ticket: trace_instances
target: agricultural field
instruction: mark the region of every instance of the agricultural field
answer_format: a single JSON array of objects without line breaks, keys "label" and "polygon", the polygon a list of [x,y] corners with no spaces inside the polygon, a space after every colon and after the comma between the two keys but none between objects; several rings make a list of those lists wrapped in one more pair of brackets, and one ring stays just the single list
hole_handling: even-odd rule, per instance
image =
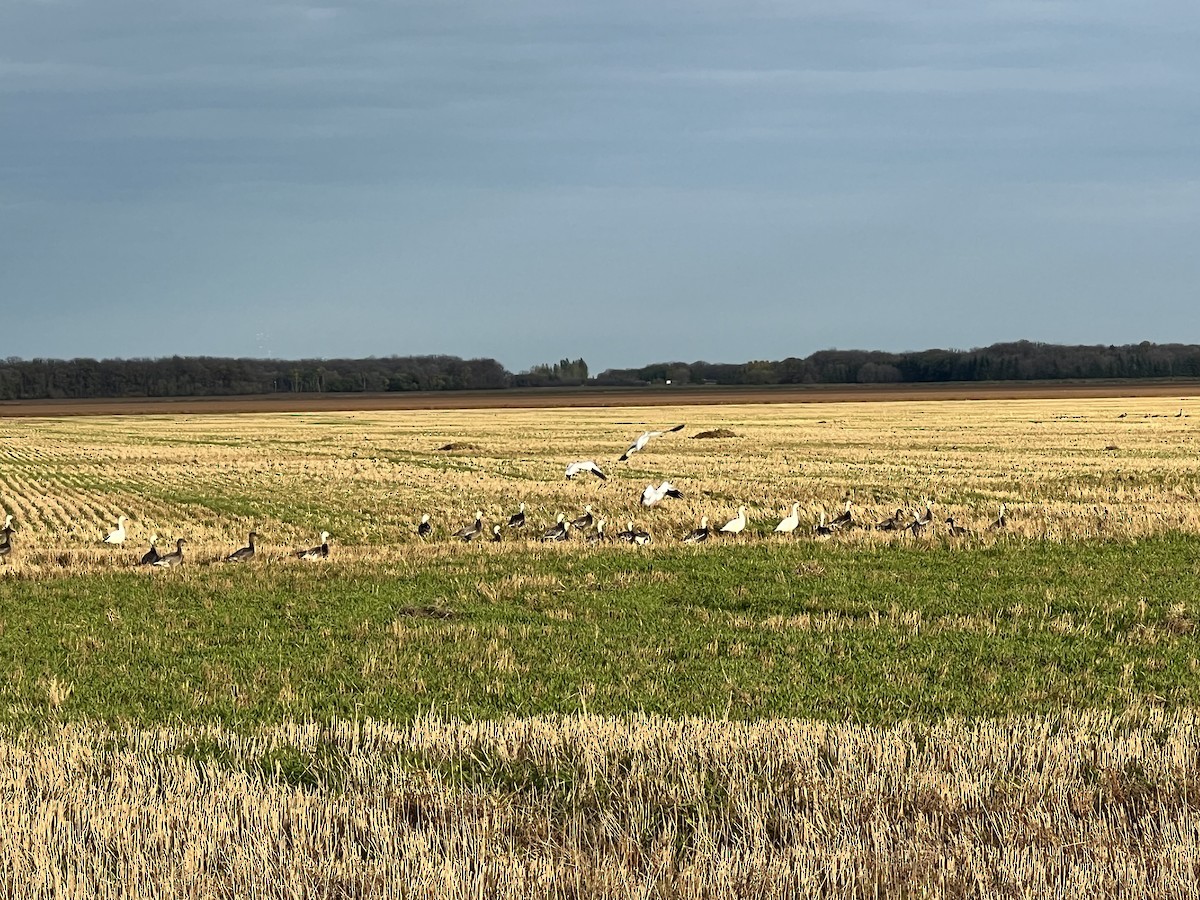
[{"label": "agricultural field", "polygon": [[[300,411],[284,413],[0,418],[0,512],[14,516],[13,550],[0,563],[0,896],[533,897],[1047,896],[1192,897],[1200,878],[1200,452],[1200,400],[1176,396],[537,409]],[[588,504],[613,534],[632,522],[652,543],[538,541],[560,513],[573,520]],[[849,501],[856,526],[933,511],[932,524],[915,532],[849,526],[821,536],[813,527]],[[705,516],[714,529],[747,507],[745,532],[682,543]],[[183,566],[137,567],[154,533],[164,554],[185,538]],[[684,496],[642,508],[641,490],[667,478]],[[621,463],[616,460],[640,432],[682,424]],[[259,539],[251,562],[222,563],[253,529]],[[574,460],[594,460],[608,477],[563,478]],[[529,524],[486,540],[524,501]],[[486,532],[468,543],[453,537],[479,510]],[[330,532],[328,559],[295,557]],[[123,545],[102,543],[122,514],[129,518]],[[800,503],[794,534],[772,531]],[[950,535],[948,516],[970,533]]]}]

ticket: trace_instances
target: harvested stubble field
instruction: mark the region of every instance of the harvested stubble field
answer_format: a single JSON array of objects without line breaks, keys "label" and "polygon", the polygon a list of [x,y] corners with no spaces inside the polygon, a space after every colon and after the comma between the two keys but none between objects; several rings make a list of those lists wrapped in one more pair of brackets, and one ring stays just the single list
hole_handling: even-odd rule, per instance
[{"label": "harvested stubble field", "polygon": [[[0,567],[2,896],[754,897],[763,896],[1193,896],[1200,877],[1200,640],[1197,635],[1200,520],[1196,400],[1137,398],[583,409],[318,412],[257,415],[0,419],[0,507],[16,517],[15,551]],[[575,516],[587,502],[617,531],[629,518],[655,535],[651,547],[533,541],[560,511]],[[856,529],[818,540],[810,525],[848,499],[865,523],[933,501],[936,525],[919,537]],[[481,509],[487,522],[503,522],[522,500],[534,525],[496,545],[462,544],[448,536]],[[186,565],[170,572],[134,568],[150,533],[188,539]],[[749,511],[747,534],[692,547],[678,541],[704,515],[719,525],[743,503]],[[642,487],[668,477],[686,496],[646,511],[636,503]],[[689,422],[622,464],[614,461],[640,430]],[[246,566],[217,564],[256,528],[261,555]],[[332,559],[304,564],[290,554],[331,531]],[[563,480],[566,463],[592,457],[610,480]],[[790,538],[770,534],[793,501],[801,501],[802,527]],[[125,548],[100,544],[119,513],[132,519]],[[940,525],[949,514],[975,534],[951,539]],[[436,523],[432,541],[415,535],[423,511]],[[736,436],[693,441],[694,433],[719,428]],[[1003,501],[1009,527],[986,530]]]}]

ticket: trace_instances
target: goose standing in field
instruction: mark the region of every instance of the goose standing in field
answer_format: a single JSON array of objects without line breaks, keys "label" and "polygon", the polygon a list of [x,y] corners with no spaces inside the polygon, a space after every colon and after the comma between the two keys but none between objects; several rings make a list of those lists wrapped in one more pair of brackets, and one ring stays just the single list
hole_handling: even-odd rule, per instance
[{"label": "goose standing in field", "polygon": [[511,516],[507,523],[507,528],[522,528],[526,525],[525,502],[520,502],[518,511]]},{"label": "goose standing in field", "polygon": [[826,516],[823,507],[819,512],[819,522],[813,527],[813,531],[819,536],[829,536],[833,534],[836,529],[831,525],[826,522]]},{"label": "goose standing in field", "polygon": [[735,535],[742,533],[746,526],[747,522],[745,514],[746,510],[745,506],[739,506],[737,515],[724,524],[719,530],[720,533]]},{"label": "goose standing in field", "polygon": [[616,538],[625,542],[637,545],[643,545],[651,543],[652,539],[649,532],[641,529],[636,529],[632,520],[627,521],[627,530],[617,533]]},{"label": "goose standing in field", "polygon": [[601,518],[596,524],[596,530],[586,538],[586,544],[604,543],[607,539],[605,532],[606,519]]},{"label": "goose standing in field", "polygon": [[663,431],[646,431],[637,437],[621,457],[617,461],[625,461],[632,455],[642,450],[652,438],[680,431],[685,427],[684,423]]},{"label": "goose standing in field", "polygon": [[13,545],[11,540],[11,536],[15,530],[12,524],[13,517],[8,514],[3,529],[0,529],[0,560],[7,560],[11,555],[13,551]]},{"label": "goose standing in field", "polygon": [[118,517],[117,528],[108,534],[104,539],[104,543],[112,545],[119,545],[123,543],[126,537],[126,533],[125,524],[128,519],[122,515]]},{"label": "goose standing in field", "polygon": [[1006,505],[1002,502],[999,506],[999,511],[998,518],[988,526],[990,530],[1001,530],[1007,528]]},{"label": "goose standing in field", "polygon": [[799,503],[795,501],[792,505],[790,514],[784,517],[774,529],[774,533],[790,534],[796,530],[799,524]]},{"label": "goose standing in field", "polygon": [[156,533],[151,535],[149,548],[139,561],[139,565],[145,566],[154,564],[160,557],[157,547],[157,541],[158,537]]},{"label": "goose standing in field", "polygon": [[254,531],[250,531],[248,538],[248,545],[236,550],[224,559],[227,562],[242,562],[252,559],[255,555],[255,541],[258,534]]},{"label": "goose standing in field", "polygon": [[947,533],[952,537],[962,537],[969,536],[971,532],[967,527],[956,524],[955,520],[953,516],[949,516],[945,521],[947,528]]},{"label": "goose standing in field", "polygon": [[498,524],[493,524],[492,535],[490,539],[491,542],[502,542],[501,530],[501,526]]},{"label": "goose standing in field", "polygon": [[710,532],[708,525],[708,520],[706,516],[702,516],[699,527],[686,534],[683,538],[683,543],[695,544],[704,542],[708,539]]},{"label": "goose standing in field", "polygon": [[295,556],[300,559],[307,560],[316,560],[328,558],[330,551],[328,541],[331,533],[322,530],[320,537],[322,544],[306,549],[295,550]]},{"label": "goose standing in field", "polygon": [[483,531],[482,518],[482,511],[476,511],[474,524],[465,526],[456,532],[454,536],[465,542],[469,542]]},{"label": "goose standing in field", "polygon": [[570,522],[571,527],[580,530],[585,530],[593,524],[594,518],[592,514],[592,509],[590,505],[585,505],[583,514]]},{"label": "goose standing in field", "polygon": [[832,527],[840,529],[853,527],[852,502],[848,499],[845,503],[845,507],[842,513],[835,517],[830,523]]},{"label": "goose standing in field", "polygon": [[590,473],[602,480],[607,480],[607,476],[602,472],[594,461],[588,460],[583,461],[577,461],[568,465],[566,469],[566,480],[572,480],[577,476],[584,473]]},{"label": "goose standing in field", "polygon": [[682,493],[676,489],[672,483],[668,481],[663,481],[660,485],[656,487],[652,484],[647,486],[642,493],[640,501],[641,505],[648,508],[653,506],[660,502],[666,497],[671,497],[677,499],[683,499]]},{"label": "goose standing in field", "polygon": [[646,545],[652,543],[652,536],[648,531],[641,529],[634,529],[632,537],[632,543],[639,546]]},{"label": "goose standing in field", "polygon": [[904,512],[902,508],[897,508],[894,515],[878,523],[874,526],[875,530],[888,531],[893,531],[901,529],[903,525],[902,521]]},{"label": "goose standing in field", "polygon": [[541,540],[549,542],[554,541],[564,541],[568,539],[570,523],[566,522],[564,514],[559,513],[557,517],[556,524],[543,533]]},{"label": "goose standing in field", "polygon": [[176,542],[176,549],[174,552],[161,556],[151,564],[155,567],[177,567],[183,564],[183,547],[186,543],[186,539],[180,538]]},{"label": "goose standing in field", "polygon": [[426,537],[430,535],[432,531],[432,527],[430,521],[430,514],[426,513],[421,515],[422,516],[417,528],[418,537]]}]

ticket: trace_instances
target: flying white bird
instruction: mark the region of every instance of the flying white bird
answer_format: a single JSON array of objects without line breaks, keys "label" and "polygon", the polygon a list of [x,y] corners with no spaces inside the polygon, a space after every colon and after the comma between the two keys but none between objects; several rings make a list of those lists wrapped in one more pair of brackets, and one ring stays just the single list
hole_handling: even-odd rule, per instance
[{"label": "flying white bird", "polygon": [[638,436],[621,457],[617,461],[625,461],[633,454],[642,450],[652,438],[679,431],[686,427],[684,423],[664,431],[647,431]]},{"label": "flying white bird", "polygon": [[774,532],[779,533],[789,534],[795,531],[799,524],[799,514],[798,512],[800,504],[798,502],[794,502],[791,509],[791,513],[782,519],[779,524],[775,527]]},{"label": "flying white bird", "polygon": [[668,481],[663,481],[660,485],[656,487],[652,484],[647,486],[642,493],[640,500],[642,506],[649,507],[654,506],[666,497],[670,497],[678,499],[682,499],[683,495]]},{"label": "flying white bird", "polygon": [[747,523],[745,514],[747,509],[741,505],[738,510],[738,515],[724,524],[719,530],[722,533],[737,535],[741,533],[745,528]]},{"label": "flying white bird", "polygon": [[566,480],[572,480],[577,476],[584,473],[589,473],[593,474],[602,480],[607,480],[607,476],[602,472],[594,461],[587,460],[585,461],[576,461],[567,466],[566,471]]},{"label": "flying white bird", "polygon": [[119,545],[123,543],[126,537],[125,523],[128,519],[123,515],[118,518],[117,528],[108,534],[104,539],[104,543],[115,545]]}]

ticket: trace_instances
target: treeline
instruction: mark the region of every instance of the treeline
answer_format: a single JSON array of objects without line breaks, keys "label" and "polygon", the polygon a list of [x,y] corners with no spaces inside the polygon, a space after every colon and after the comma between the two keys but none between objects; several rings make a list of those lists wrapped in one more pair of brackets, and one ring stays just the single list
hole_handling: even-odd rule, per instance
[{"label": "treeline", "polygon": [[802,358],[789,358],[779,361],[754,361],[742,364],[686,363],[658,363],[635,369],[609,369],[599,374],[590,383],[613,386],[666,384],[770,385],[793,384],[859,384],[1088,379],[1200,378],[1200,345],[1142,343],[1119,346],[1070,346],[1021,341],[967,350],[929,350],[899,353],[852,350],[823,350]]},{"label": "treeline", "polygon": [[293,361],[204,357],[175,357],[158,359],[60,360],[10,358],[0,364],[0,400],[208,396],[286,393],[369,392],[470,390],[589,385],[614,386],[713,384],[722,385],[861,384],[1082,379],[1200,378],[1200,345],[1142,343],[1122,346],[1067,346],[1023,341],[967,350],[931,350],[901,353],[827,349],[802,358],[732,364],[670,362],[629,369],[609,369],[590,379],[586,361],[565,359],[513,374],[492,358],[464,360],[453,355]]}]

